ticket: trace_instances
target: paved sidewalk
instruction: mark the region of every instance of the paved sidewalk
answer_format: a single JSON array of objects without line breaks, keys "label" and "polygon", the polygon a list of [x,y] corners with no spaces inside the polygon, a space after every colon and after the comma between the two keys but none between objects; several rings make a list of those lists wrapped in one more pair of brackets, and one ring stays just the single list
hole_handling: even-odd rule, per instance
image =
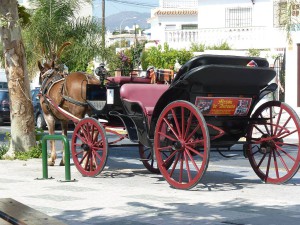
[{"label": "paved sidewalk", "polygon": [[0,198],[11,198],[67,224],[73,225],[86,224],[123,225],[148,224],[210,224],[219,225],[229,224],[242,225],[246,224],[261,225],[280,224],[298,225],[300,217],[299,211],[300,207],[300,177],[299,173],[286,185],[275,185],[263,184],[254,173],[246,159],[241,156],[229,159],[224,159],[216,153],[212,153],[210,164],[202,182],[192,190],[186,191],[172,189],[160,175],[150,174],[137,159],[137,150],[132,148],[121,154],[115,154],[119,149],[113,149],[105,170],[96,178],[82,177],[72,164],[71,169],[71,178],[78,182],[57,182],[64,179],[64,167],[55,166],[49,168],[49,176],[56,178],[49,180],[35,180],[42,177],[42,164],[41,159],[34,159],[27,161],[0,161]]},{"label": "paved sidewalk", "polygon": [[[263,184],[253,171],[247,159],[243,159],[241,151],[237,157],[228,159],[222,158],[217,152],[212,152],[208,169],[201,183],[191,190],[187,191],[178,190],[171,188],[161,175],[150,174],[138,159],[138,150],[132,147],[123,149],[117,148],[110,149],[107,165],[103,172],[96,178],[82,177],[72,163],[71,170],[71,178],[77,182],[58,182],[65,179],[64,167],[55,166],[49,168],[48,174],[55,179],[39,180],[35,178],[42,178],[42,159],[34,159],[27,161],[0,161],[0,199],[11,198],[34,209],[46,214],[68,225],[96,224],[111,225],[123,225],[182,224],[242,225],[298,225],[300,220],[300,175],[299,171],[287,184],[281,185]],[[0,218],[0,225],[3,224]]]}]

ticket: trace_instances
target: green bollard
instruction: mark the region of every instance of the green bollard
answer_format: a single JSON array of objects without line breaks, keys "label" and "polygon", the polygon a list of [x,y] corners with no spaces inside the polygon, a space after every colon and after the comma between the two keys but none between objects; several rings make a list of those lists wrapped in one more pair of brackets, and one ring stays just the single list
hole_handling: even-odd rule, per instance
[{"label": "green bollard", "polygon": [[49,179],[48,176],[47,154],[47,140],[59,140],[63,141],[64,145],[64,149],[65,167],[65,181],[71,181],[70,162],[70,147],[69,142],[66,136],[62,135],[45,135],[42,139],[42,163],[43,175],[43,179]]},{"label": "green bollard", "polygon": [[42,138],[42,165],[43,175],[43,179],[48,179],[48,172],[47,157],[47,137],[45,137],[49,135],[47,135]]}]

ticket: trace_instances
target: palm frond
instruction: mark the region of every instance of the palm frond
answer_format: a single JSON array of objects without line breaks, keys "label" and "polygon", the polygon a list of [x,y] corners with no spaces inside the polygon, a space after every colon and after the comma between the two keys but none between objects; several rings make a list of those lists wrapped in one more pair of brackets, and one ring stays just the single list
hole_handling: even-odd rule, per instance
[{"label": "palm frond", "polygon": [[70,42],[73,44],[63,51],[62,59],[69,61],[78,62],[83,65],[83,59],[86,63],[98,54],[101,49],[100,42],[101,44],[101,24],[92,18],[78,18],[77,13],[82,3],[91,3],[91,0],[34,0],[33,3],[35,8],[31,13],[31,24],[24,31],[26,38],[26,48],[28,45],[32,52],[27,54],[32,56],[32,61],[37,56],[43,55],[44,60],[49,60],[55,55],[62,44],[66,42]]}]

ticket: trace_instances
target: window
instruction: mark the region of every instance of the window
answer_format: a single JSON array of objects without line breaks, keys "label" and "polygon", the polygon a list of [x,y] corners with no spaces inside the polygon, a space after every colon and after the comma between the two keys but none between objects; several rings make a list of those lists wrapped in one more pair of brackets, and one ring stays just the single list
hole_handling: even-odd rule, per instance
[{"label": "window", "polygon": [[277,27],[284,26],[285,24],[292,23],[295,27],[295,25],[299,24],[300,14],[300,4],[296,3],[292,3],[288,4],[287,1],[283,0],[279,1],[274,2],[274,26]]},{"label": "window", "polygon": [[198,29],[198,25],[196,24],[185,24],[183,25],[182,26],[182,30],[191,30]]},{"label": "window", "polygon": [[252,26],[252,8],[246,8],[238,7],[236,8],[227,8],[226,10],[225,17],[225,26],[229,28],[240,27],[247,27]]}]

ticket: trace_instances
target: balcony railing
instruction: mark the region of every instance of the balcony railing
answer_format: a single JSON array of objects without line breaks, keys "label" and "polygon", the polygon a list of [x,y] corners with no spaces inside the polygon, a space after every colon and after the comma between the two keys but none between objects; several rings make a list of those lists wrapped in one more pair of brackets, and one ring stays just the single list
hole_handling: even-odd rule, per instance
[{"label": "balcony railing", "polygon": [[264,48],[279,48],[286,45],[286,39],[285,34],[282,30],[277,28],[257,27],[249,27],[245,28],[212,28],[193,30],[179,30],[165,31],[165,39],[164,41],[169,43],[170,47],[177,48],[183,48],[190,47],[192,43],[204,44],[207,46],[213,45],[217,45],[221,43],[226,42],[234,49]]}]

